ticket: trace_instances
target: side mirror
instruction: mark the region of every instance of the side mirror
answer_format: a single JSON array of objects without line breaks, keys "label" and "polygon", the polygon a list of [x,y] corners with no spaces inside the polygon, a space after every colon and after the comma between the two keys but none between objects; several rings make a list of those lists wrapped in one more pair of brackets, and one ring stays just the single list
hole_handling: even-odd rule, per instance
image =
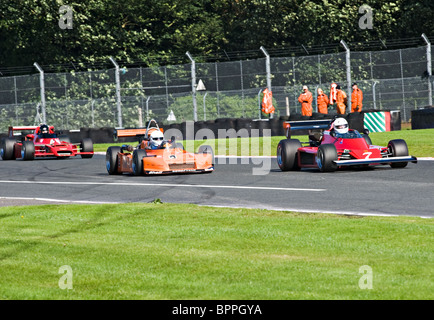
[{"label": "side mirror", "polygon": [[174,142],[176,140],[175,136],[171,136],[171,142]]},{"label": "side mirror", "polygon": [[365,128],[363,131],[363,132],[365,135],[369,135],[370,132],[369,129]]}]

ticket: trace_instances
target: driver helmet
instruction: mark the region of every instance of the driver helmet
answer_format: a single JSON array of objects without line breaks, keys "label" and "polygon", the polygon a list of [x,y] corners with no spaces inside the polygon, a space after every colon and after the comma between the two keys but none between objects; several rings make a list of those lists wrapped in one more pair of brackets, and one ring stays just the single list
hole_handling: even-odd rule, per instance
[{"label": "driver helmet", "polygon": [[349,128],[348,127],[348,123],[346,119],[342,118],[338,118],[334,121],[333,126],[335,131],[340,134],[344,134],[348,132]]},{"label": "driver helmet", "polygon": [[159,131],[155,130],[157,131],[153,131],[150,136],[150,145],[152,149],[155,149],[161,146],[162,142],[163,142],[164,136],[162,132],[158,130]]},{"label": "driver helmet", "polygon": [[42,124],[40,127],[40,134],[47,134],[49,133],[49,129],[47,125],[46,124]]}]

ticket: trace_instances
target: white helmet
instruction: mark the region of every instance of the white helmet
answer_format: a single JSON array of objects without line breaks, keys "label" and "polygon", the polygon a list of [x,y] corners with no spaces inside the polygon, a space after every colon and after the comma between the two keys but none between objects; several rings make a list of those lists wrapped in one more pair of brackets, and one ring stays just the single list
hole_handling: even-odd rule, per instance
[{"label": "white helmet", "polygon": [[338,118],[334,121],[333,126],[335,131],[340,134],[344,134],[348,132],[349,129],[347,120],[343,118]]},{"label": "white helmet", "polygon": [[164,137],[163,133],[160,130],[156,130],[152,132],[150,136],[150,145],[152,148],[156,148],[160,146],[162,144]]}]

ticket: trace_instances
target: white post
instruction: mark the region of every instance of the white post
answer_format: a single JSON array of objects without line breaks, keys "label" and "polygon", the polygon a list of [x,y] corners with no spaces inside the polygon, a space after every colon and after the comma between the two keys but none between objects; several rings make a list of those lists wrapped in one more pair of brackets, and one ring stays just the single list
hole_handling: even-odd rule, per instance
[{"label": "white post", "polygon": [[112,62],[115,67],[115,71],[116,91],[116,96],[118,115],[118,127],[122,128],[123,127],[122,120],[121,99],[120,86],[120,80],[119,67],[115,60],[111,57],[110,56],[110,61]]},{"label": "white post", "polygon": [[195,61],[189,52],[187,50],[186,54],[189,59],[190,59],[191,63],[191,69],[192,87],[193,107],[193,109],[194,121],[197,122],[197,110],[196,91],[196,78]]},{"label": "white post", "polygon": [[346,68],[347,78],[348,96],[348,100],[347,98],[348,104],[348,113],[352,112],[351,111],[351,96],[352,92],[351,79],[351,69],[350,54],[350,50],[345,41],[343,40],[340,41],[340,42],[343,47],[345,48],[346,52]]},{"label": "white post", "polygon": [[432,98],[432,91],[431,82],[432,70],[431,44],[429,40],[425,34],[423,32],[422,37],[427,45],[426,51],[427,59],[427,63],[428,83],[428,89],[429,101],[428,103],[431,107],[433,103]]},{"label": "white post", "polygon": [[46,112],[45,89],[45,83],[44,72],[40,66],[35,61],[34,65],[38,70],[40,74],[40,88],[41,102],[42,118],[42,122],[45,123],[46,123]]},{"label": "white post", "polygon": [[[270,61],[270,57],[268,53],[264,47],[262,46],[261,45],[260,49],[264,54],[266,57],[266,64],[267,82],[267,87],[270,92],[272,92],[271,83],[271,74]],[[273,113],[270,113],[270,119],[274,118],[273,117]]]}]

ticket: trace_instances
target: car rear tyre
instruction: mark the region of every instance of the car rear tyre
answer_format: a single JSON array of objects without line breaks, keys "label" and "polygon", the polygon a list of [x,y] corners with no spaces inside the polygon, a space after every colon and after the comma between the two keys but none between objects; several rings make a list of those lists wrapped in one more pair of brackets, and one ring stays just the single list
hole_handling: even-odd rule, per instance
[{"label": "car rear tyre", "polygon": [[279,167],[282,171],[297,170],[299,169],[298,162],[298,149],[301,148],[301,142],[297,139],[286,139],[280,141],[277,147],[277,162]]},{"label": "car rear tyre", "polygon": [[12,138],[3,138],[1,143],[0,150],[0,156],[1,156],[3,160],[14,160],[15,158],[15,149],[14,151],[16,141]]},{"label": "car rear tyre", "polygon": [[368,146],[372,145],[372,142],[370,138],[367,134],[363,134],[362,136],[365,140],[368,145]]},{"label": "car rear tyre", "polygon": [[121,149],[120,147],[109,147],[106,152],[106,168],[109,174],[111,175],[120,174],[118,170],[118,154],[120,153]]},{"label": "car rear tyre", "polygon": [[332,144],[323,144],[318,147],[317,156],[317,165],[321,172],[332,172],[337,170],[337,166],[335,162],[334,161],[338,159],[337,151],[335,146]]},{"label": "car rear tyre", "polygon": [[[406,143],[405,140],[400,139],[397,139],[389,141],[388,146],[388,150],[389,154],[393,157],[408,156],[408,148]],[[398,162],[396,163],[392,163],[389,165],[393,168],[403,168],[407,166],[408,162]]]},{"label": "car rear tyre", "polygon": [[198,150],[198,153],[203,154],[211,154],[212,159],[212,163],[214,166],[215,162],[215,159],[214,152],[211,146],[209,145],[201,145]]},{"label": "car rear tyre", "polygon": [[184,150],[184,147],[182,143],[175,143],[175,148],[180,148],[178,149]]},{"label": "car rear tyre", "polygon": [[24,141],[22,145],[21,154],[22,159],[27,161],[28,160],[34,160],[35,152],[35,147],[33,142],[31,141]]},{"label": "car rear tyre", "polygon": [[69,137],[70,136],[64,135],[59,135],[58,137],[59,141],[68,143],[69,145],[71,142],[71,141]]},{"label": "car rear tyre", "polygon": [[[93,152],[93,141],[89,138],[84,138],[81,142],[81,152]],[[84,158],[92,158],[93,156],[93,154],[82,154],[81,157]]]},{"label": "car rear tyre", "polygon": [[146,150],[142,149],[138,149],[133,151],[133,160],[132,167],[134,175],[143,175],[144,173],[143,162],[143,158],[147,156],[147,154]]}]

